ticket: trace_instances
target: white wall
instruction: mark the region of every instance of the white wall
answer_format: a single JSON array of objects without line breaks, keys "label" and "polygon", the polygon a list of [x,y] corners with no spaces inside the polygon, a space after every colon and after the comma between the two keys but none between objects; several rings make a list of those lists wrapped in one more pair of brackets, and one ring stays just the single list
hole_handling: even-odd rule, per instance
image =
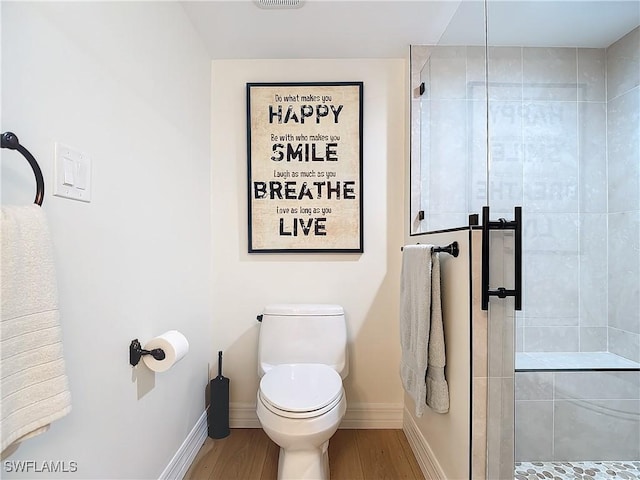
[{"label": "white wall", "polygon": [[[77,461],[77,478],[158,478],[204,410],[208,363],[212,356],[210,204],[210,60],[179,4],[159,2],[17,3],[2,2],[2,131],[12,130],[41,163],[47,187],[44,206],[51,227],[56,257],[63,338],[73,405],[72,413],[53,424],[49,432],[27,441],[8,460]],[[56,140],[86,152],[93,160],[93,199],[89,204],[53,197],[53,150]],[[190,353],[169,372],[153,375],[142,365],[133,371],[128,361],[128,346],[133,337],[143,341],[174,327],[182,331],[191,343]],[[27,164],[18,153],[2,149],[2,204],[32,202],[35,182]],[[44,474],[12,475],[3,470],[5,478],[30,478]]]},{"label": "white wall", "polygon": [[[337,303],[345,307],[350,343],[350,375],[345,381],[349,409],[343,426],[401,426],[403,395],[398,372],[399,365],[398,306],[400,264],[403,235],[403,191],[405,156],[405,60],[234,60],[214,61],[212,67],[212,236],[214,272],[213,284],[214,348],[225,351],[224,374],[230,378],[232,425],[255,425],[255,399],[258,383],[256,350],[259,325],[255,319],[265,304],[283,302]],[[336,81],[360,81],[364,81],[364,184],[364,254],[247,254],[247,163],[245,86],[247,82]]]}]

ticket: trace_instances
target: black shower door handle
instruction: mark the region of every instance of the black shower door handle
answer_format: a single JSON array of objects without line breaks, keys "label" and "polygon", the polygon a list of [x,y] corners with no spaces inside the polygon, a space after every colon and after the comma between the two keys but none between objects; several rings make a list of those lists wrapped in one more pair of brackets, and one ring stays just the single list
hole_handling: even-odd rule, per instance
[{"label": "black shower door handle", "polygon": [[[489,296],[496,296],[499,298],[514,297],[515,303],[515,310],[521,310],[522,300],[522,207],[517,205],[514,209],[514,220],[510,222],[501,217],[498,221],[490,221],[490,211],[488,206],[484,206],[482,216],[482,310],[488,310]],[[503,287],[499,287],[494,290],[490,290],[489,267],[489,257],[490,253],[489,240],[490,230],[514,230],[515,238],[515,258],[514,275],[515,273],[514,289],[507,289]]]}]

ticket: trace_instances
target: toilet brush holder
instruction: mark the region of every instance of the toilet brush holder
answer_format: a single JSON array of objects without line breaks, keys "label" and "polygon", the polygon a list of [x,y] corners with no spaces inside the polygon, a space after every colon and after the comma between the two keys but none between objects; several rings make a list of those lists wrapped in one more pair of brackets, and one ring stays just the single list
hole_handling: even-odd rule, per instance
[{"label": "toilet brush holder", "polygon": [[229,379],[222,375],[222,351],[218,352],[218,376],[210,381],[210,396],[211,400],[208,413],[208,418],[209,422],[208,429],[208,436],[215,439],[220,439],[230,435],[229,422]]}]

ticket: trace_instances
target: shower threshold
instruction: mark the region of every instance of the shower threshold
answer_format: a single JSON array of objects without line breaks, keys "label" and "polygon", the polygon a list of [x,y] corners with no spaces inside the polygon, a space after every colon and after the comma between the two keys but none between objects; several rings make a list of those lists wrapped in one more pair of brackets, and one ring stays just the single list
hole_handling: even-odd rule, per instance
[{"label": "shower threshold", "polygon": [[516,462],[515,467],[514,480],[539,480],[543,479],[562,480],[571,479],[592,480],[611,479],[613,478],[621,480],[640,480],[640,459],[637,461],[594,461],[560,462],[556,461],[550,462]]}]

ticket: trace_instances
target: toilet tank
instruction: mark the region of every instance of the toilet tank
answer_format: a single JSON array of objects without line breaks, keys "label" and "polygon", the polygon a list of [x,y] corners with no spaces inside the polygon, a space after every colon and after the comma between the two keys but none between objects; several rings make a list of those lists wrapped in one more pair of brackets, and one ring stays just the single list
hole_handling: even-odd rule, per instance
[{"label": "toilet tank", "polygon": [[281,364],[308,363],[318,363],[327,365],[333,368],[344,378],[348,375],[347,335],[344,311],[341,306],[328,304],[275,304],[266,306],[263,311],[258,344],[258,372],[261,377],[272,367]]}]

